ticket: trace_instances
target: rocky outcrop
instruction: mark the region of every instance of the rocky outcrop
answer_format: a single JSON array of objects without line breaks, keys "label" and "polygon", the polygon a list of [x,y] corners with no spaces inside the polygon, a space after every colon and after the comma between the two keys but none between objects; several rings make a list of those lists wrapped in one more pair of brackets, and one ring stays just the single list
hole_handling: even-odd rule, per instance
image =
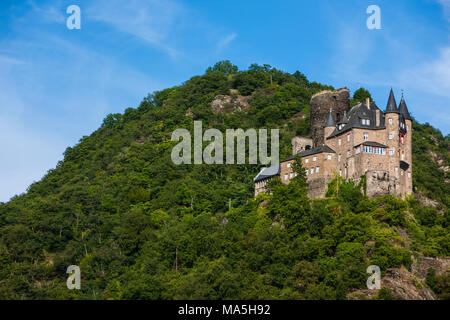
[{"label": "rocky outcrop", "polygon": [[[429,288],[425,286],[425,281],[415,276],[404,267],[396,268],[387,269],[384,276],[381,280],[381,287],[389,289],[392,293],[395,299],[404,300],[435,300],[436,298],[433,292]],[[377,298],[379,290],[362,289],[354,291],[348,295],[348,299]]]},{"label": "rocky outcrop", "polygon": [[390,193],[391,183],[389,177],[389,173],[386,171],[366,171],[366,188],[367,196],[371,198],[380,197],[378,196],[383,196]]},{"label": "rocky outcrop", "polygon": [[421,201],[420,202],[423,206],[436,208],[439,204],[438,202],[429,198],[425,196],[421,193],[419,192],[414,193],[414,199]]},{"label": "rocky outcrop", "polygon": [[[436,275],[442,275],[450,272],[450,258],[442,258],[422,257],[416,258],[412,256],[411,272],[404,267],[387,269],[385,275],[381,280],[381,287],[388,288],[396,299],[407,300],[435,300],[436,296],[425,284],[426,277],[430,268],[434,269]],[[348,295],[348,299],[376,298],[379,290],[361,289],[363,290],[356,290]]]},{"label": "rocky outcrop", "polygon": [[424,281],[414,277],[412,273],[408,271],[405,267],[398,268],[388,269],[387,268],[385,277],[382,278],[381,285],[391,290],[391,291],[396,298],[404,300],[434,300],[436,299],[432,291],[424,285]]},{"label": "rocky outcrop", "polygon": [[246,96],[238,95],[235,90],[230,91],[230,95],[217,95],[211,103],[211,108],[214,113],[232,113],[238,111],[244,111],[248,110],[249,106],[250,106],[248,102],[252,96]]},{"label": "rocky outcrop", "polygon": [[424,257],[420,257],[417,259],[413,258],[412,270],[414,274],[416,274],[424,279],[426,277],[430,268],[434,269],[436,275],[439,275],[450,272],[450,258],[440,258]]}]

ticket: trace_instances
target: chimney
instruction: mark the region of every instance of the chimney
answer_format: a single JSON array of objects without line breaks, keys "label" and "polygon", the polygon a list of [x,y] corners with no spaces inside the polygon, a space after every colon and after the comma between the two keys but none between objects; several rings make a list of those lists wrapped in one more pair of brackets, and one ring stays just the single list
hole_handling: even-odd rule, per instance
[{"label": "chimney", "polygon": [[366,98],[366,105],[368,110],[370,110],[370,98]]}]

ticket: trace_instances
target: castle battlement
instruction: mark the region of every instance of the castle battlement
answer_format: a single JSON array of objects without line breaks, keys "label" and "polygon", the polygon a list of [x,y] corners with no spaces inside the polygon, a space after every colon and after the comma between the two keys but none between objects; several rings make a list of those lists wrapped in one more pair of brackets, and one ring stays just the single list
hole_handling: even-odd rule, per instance
[{"label": "castle battlement", "polygon": [[401,197],[412,193],[412,121],[403,96],[398,107],[392,89],[390,93],[385,111],[380,110],[375,103],[368,99],[350,108],[349,89],[344,88],[333,91],[324,91],[314,95],[311,99],[311,137],[293,137],[292,142],[293,157],[280,162],[280,164],[262,170],[255,178],[255,196],[259,193],[266,191],[265,186],[268,180],[278,175],[283,183],[288,183],[294,176],[292,165],[295,156],[299,155],[306,172],[309,196],[313,198],[320,198],[325,196],[327,183],[334,178],[335,173],[346,179],[357,181],[366,175],[367,191],[368,196],[374,197],[386,194],[390,194]]}]

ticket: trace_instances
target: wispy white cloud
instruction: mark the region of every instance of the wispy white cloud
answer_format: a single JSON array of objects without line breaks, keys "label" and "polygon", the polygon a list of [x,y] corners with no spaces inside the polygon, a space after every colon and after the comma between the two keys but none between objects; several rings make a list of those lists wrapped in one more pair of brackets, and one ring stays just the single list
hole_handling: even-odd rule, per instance
[{"label": "wispy white cloud", "polygon": [[435,0],[443,6],[444,13],[447,19],[450,21],[450,0]]},{"label": "wispy white cloud", "polygon": [[232,33],[227,35],[221,39],[220,40],[217,44],[217,48],[220,49],[222,49],[226,47],[237,37],[237,33]]},{"label": "wispy white cloud", "polygon": [[54,1],[50,7],[49,5],[39,6],[34,0],[29,0],[28,3],[32,9],[33,15],[39,17],[43,21],[50,23],[65,23],[66,18],[63,13],[59,8],[60,8],[61,1]]},{"label": "wispy white cloud", "polygon": [[170,0],[148,0],[144,1],[138,0],[129,0],[125,2],[117,0],[98,0],[86,10],[89,18],[109,25],[120,31],[131,35],[141,40],[157,47],[163,50],[173,57],[179,56],[179,51],[170,44],[169,37],[171,31],[176,23],[177,19],[182,15],[183,9],[181,5]]},{"label": "wispy white cloud", "polygon": [[0,71],[2,67],[2,65],[19,65],[26,64],[26,62],[22,60],[7,56],[3,55],[0,55]]},{"label": "wispy white cloud", "polygon": [[416,67],[409,68],[402,71],[399,79],[402,83],[406,83],[414,88],[423,90],[446,97],[450,97],[450,45],[449,47],[445,47],[440,50],[438,55],[434,60],[423,63]]}]

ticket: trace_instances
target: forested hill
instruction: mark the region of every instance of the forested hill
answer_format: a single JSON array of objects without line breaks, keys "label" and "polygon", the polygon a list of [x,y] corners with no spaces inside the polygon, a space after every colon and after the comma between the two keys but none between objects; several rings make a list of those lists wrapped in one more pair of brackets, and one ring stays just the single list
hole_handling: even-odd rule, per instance
[{"label": "forested hill", "polygon": [[[204,129],[214,127],[223,132],[228,128],[280,128],[280,159],[291,156],[290,138],[309,133],[309,101],[313,94],[332,87],[309,81],[302,73],[288,74],[266,65],[253,65],[243,72],[225,60],[208,69],[204,75],[193,77],[181,85],[151,94],[136,108],[126,109],[124,113],[107,115],[99,129],[65,151],[63,160],[40,181],[32,184],[25,193],[0,206],[0,299],[296,299],[346,299],[349,293],[365,287],[367,266],[374,263],[384,270],[402,266],[411,269],[412,256],[450,257],[448,168],[449,164],[449,139],[429,125],[414,123],[413,146],[414,189],[417,198],[404,201],[391,197],[369,200],[350,182],[341,181],[340,191],[323,200],[308,200],[302,175],[289,185],[273,185],[273,195],[253,199],[253,178],[260,169],[255,165],[173,165],[170,155],[175,142],[170,141],[172,132],[179,128],[193,129],[193,120],[202,120]],[[427,279],[417,279],[425,287],[430,287],[438,297],[448,297],[449,276],[431,274]],[[82,290],[68,290],[66,286],[68,265],[80,265],[82,277]],[[364,99],[370,93],[358,89],[352,100]],[[391,297],[387,288],[379,297]]]}]

